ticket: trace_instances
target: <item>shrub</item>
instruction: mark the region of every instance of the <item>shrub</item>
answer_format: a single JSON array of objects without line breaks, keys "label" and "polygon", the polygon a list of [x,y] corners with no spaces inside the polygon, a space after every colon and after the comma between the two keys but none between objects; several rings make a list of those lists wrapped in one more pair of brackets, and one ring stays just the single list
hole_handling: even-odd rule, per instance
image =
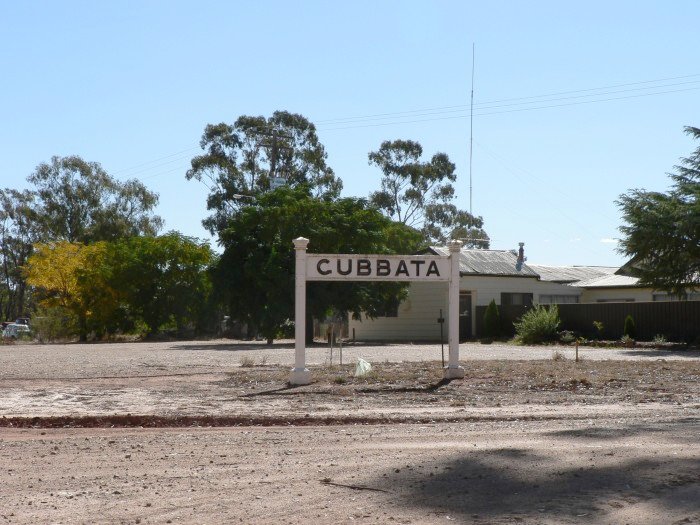
[{"label": "shrub", "polygon": [[64,340],[70,340],[77,332],[77,321],[75,317],[69,310],[59,306],[41,308],[37,310],[36,314],[31,321],[31,327],[39,342],[50,342]]},{"label": "shrub", "polygon": [[624,335],[632,339],[636,339],[636,329],[634,320],[632,316],[628,315],[625,319],[624,324],[624,332],[623,330]]},{"label": "shrub", "polygon": [[240,362],[240,366],[243,367],[253,367],[255,364],[254,358],[253,358],[249,356],[243,356]]},{"label": "shrub", "polygon": [[490,338],[497,337],[500,332],[500,317],[498,307],[493,299],[489,304],[484,314],[483,325],[483,329],[485,338]]},{"label": "shrub", "polygon": [[577,339],[577,338],[576,334],[572,331],[565,330],[559,333],[559,341],[565,344],[570,344],[574,343]]},{"label": "shrub", "polygon": [[654,336],[653,341],[656,344],[662,344],[667,343],[667,338],[662,334],[658,334]]},{"label": "shrub", "polygon": [[602,339],[604,329],[604,325],[602,321],[593,321],[593,325],[595,332],[595,338],[598,339]]},{"label": "shrub", "polygon": [[552,305],[548,308],[540,305],[537,305],[523,315],[519,321],[514,323],[516,331],[516,340],[521,343],[526,344],[537,344],[556,340],[558,335],[557,331],[560,323],[558,308],[556,305]]}]

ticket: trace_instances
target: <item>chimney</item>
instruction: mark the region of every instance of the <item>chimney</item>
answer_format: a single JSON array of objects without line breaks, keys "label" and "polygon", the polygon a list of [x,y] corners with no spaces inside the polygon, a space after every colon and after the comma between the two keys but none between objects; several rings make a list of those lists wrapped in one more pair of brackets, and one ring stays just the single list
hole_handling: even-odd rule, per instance
[{"label": "chimney", "polygon": [[524,255],[524,242],[519,242],[518,259],[517,257],[516,268],[517,271],[521,271],[524,262],[527,260]]}]

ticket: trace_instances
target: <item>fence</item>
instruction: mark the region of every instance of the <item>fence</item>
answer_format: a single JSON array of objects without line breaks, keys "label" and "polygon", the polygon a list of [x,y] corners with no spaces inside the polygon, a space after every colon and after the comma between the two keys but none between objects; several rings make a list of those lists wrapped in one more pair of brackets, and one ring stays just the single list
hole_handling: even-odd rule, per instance
[{"label": "fence", "polygon": [[[651,340],[657,335],[663,335],[670,341],[694,341],[700,337],[700,301],[676,301],[670,302],[601,303],[564,304],[558,305],[561,322],[560,330],[570,330],[588,337],[597,334],[592,323],[599,320],[604,325],[602,337],[606,339],[619,339],[623,334],[624,322],[627,315],[631,315],[635,322],[637,340]],[[502,334],[508,336],[514,335],[513,322],[519,319],[529,308],[524,306],[499,306]],[[487,306],[476,306],[476,336],[483,333],[483,318]]]}]

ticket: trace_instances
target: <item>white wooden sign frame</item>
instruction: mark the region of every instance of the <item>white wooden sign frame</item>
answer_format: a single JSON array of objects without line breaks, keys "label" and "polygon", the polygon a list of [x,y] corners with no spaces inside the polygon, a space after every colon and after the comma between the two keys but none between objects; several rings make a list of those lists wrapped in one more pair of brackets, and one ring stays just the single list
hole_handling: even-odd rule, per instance
[{"label": "white wooden sign frame", "polygon": [[449,243],[449,256],[424,256],[398,255],[388,256],[376,254],[367,255],[345,254],[307,254],[308,239],[301,237],[293,240],[296,254],[295,261],[295,364],[290,374],[290,385],[303,385],[311,383],[311,373],[306,367],[305,353],[306,307],[306,281],[432,281],[449,283],[448,304],[448,335],[449,355],[448,364],[444,370],[444,377],[450,379],[464,377],[464,369],[459,366],[459,258],[462,242],[454,240]]}]

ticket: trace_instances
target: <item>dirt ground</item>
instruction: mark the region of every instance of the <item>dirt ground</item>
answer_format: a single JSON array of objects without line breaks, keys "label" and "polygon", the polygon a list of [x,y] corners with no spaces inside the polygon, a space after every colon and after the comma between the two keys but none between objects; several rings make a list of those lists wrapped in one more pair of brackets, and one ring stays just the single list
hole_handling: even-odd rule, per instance
[{"label": "dirt ground", "polygon": [[360,355],[373,362],[373,372],[365,378],[353,377],[354,365],[331,365],[328,348],[320,346],[308,350],[314,384],[291,388],[286,383],[294,350],[288,342],[272,346],[212,340],[208,342],[89,345],[17,345],[0,347],[0,523],[440,523],[610,523],[651,524],[700,523],[700,353],[608,349],[581,349],[582,361],[575,363],[570,349],[512,347],[505,345],[461,345],[465,380],[442,381],[439,346],[421,345],[352,346],[344,349],[345,363]]}]

